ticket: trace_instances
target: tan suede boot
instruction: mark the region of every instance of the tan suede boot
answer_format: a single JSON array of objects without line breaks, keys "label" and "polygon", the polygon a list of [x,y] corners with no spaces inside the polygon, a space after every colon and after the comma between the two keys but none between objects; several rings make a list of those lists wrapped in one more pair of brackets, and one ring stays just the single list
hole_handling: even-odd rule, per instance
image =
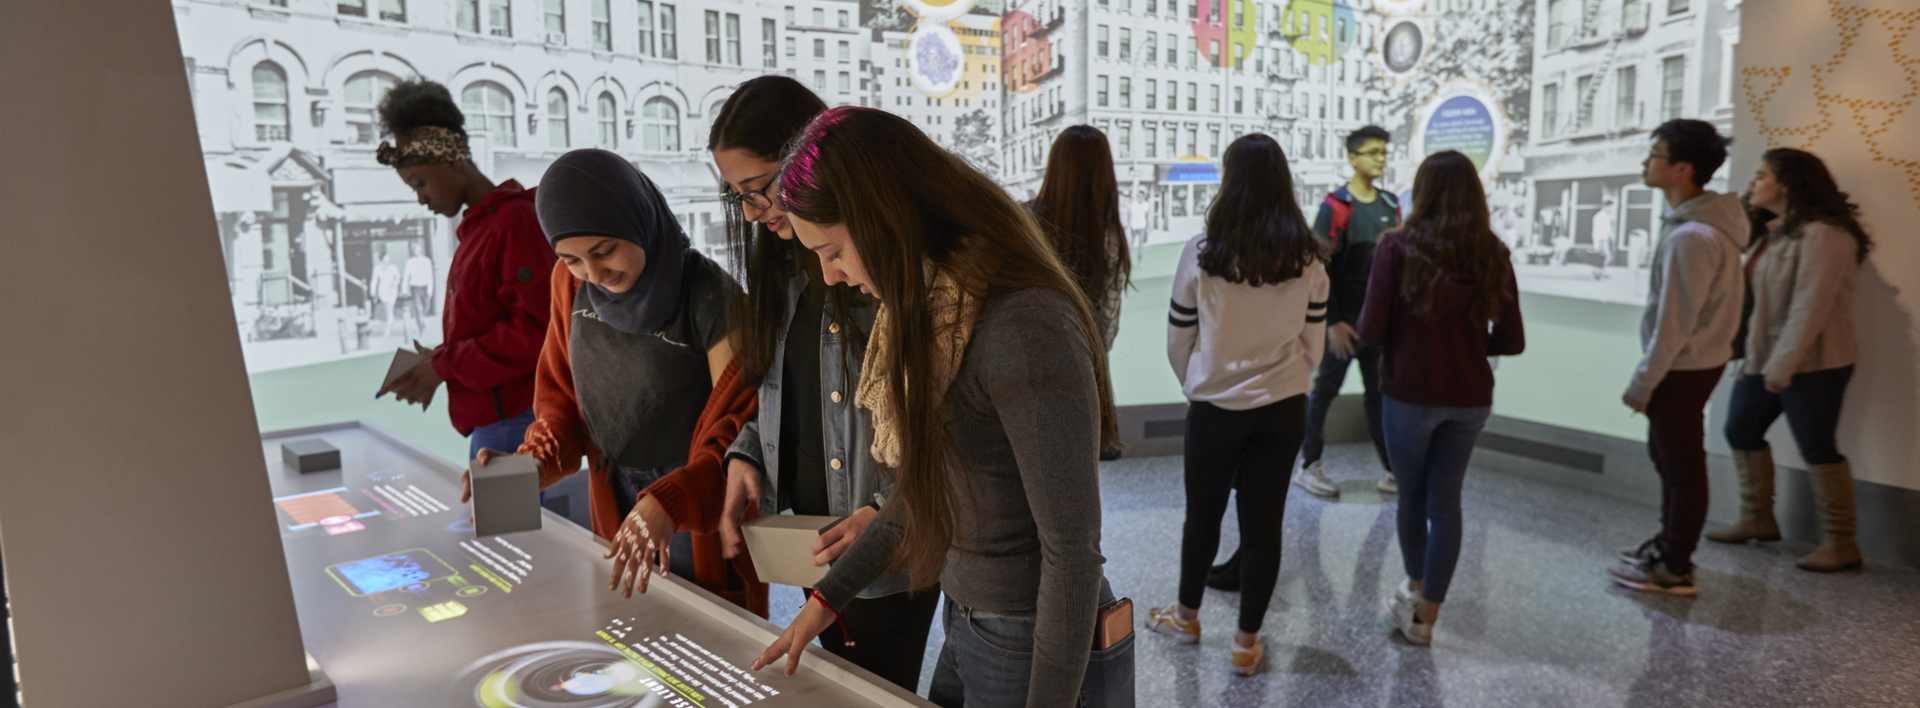
[{"label": "tan suede boot", "polygon": [[1855,515],[1853,481],[1848,463],[1843,461],[1838,463],[1812,465],[1811,475],[1816,511],[1822,523],[1823,539],[1819,547],[1798,561],[1800,569],[1817,572],[1832,572],[1860,567],[1863,560],[1855,542],[1856,519]]},{"label": "tan suede boot", "polygon": [[1704,534],[1708,540],[1724,543],[1745,543],[1749,541],[1777,541],[1782,538],[1774,514],[1774,467],[1770,448],[1750,451],[1734,450],[1732,456],[1739,479],[1741,504],[1739,522],[1725,530]]}]

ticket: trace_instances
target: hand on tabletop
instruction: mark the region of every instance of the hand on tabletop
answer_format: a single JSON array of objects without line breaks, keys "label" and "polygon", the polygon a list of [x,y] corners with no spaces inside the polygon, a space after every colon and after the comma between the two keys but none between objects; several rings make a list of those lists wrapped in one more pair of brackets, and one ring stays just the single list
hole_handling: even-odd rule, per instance
[{"label": "hand on tabletop", "polygon": [[1648,400],[1636,399],[1629,394],[1623,394],[1622,400],[1625,405],[1635,412],[1643,414],[1647,413],[1648,404]]},{"label": "hand on tabletop", "polygon": [[664,576],[668,573],[671,538],[678,529],[672,519],[651,495],[643,495],[620,527],[605,557],[614,560],[609,590],[620,589],[624,580],[623,597],[631,598],[637,588],[642,595],[646,592],[652,574],[657,573]]},{"label": "hand on tabletop", "polygon": [[727,473],[726,494],[719,526],[724,559],[733,559],[745,553],[744,538],[740,527],[748,510],[759,505],[762,494],[761,480],[762,474],[760,469],[744,459],[734,458],[728,462]]},{"label": "hand on tabletop", "polygon": [[1353,327],[1345,322],[1336,322],[1329,327],[1327,334],[1330,351],[1336,357],[1344,360],[1353,358],[1359,346],[1359,336]]},{"label": "hand on tabletop", "polygon": [[839,558],[859,537],[877,514],[872,506],[862,506],[852,514],[823,533],[812,543],[813,562],[814,566],[823,566]]},{"label": "hand on tabletop", "polygon": [[765,652],[753,662],[751,670],[757,671],[772,663],[783,654],[788,655],[784,674],[790,676],[796,673],[804,648],[835,621],[836,613],[825,605],[818,597],[810,597],[795,619]]}]

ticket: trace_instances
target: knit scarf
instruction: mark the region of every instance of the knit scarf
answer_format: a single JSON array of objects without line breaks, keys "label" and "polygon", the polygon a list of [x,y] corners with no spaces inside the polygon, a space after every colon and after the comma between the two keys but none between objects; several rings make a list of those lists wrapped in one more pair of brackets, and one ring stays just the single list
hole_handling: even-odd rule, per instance
[{"label": "knit scarf", "polygon": [[[901,462],[901,442],[899,413],[892,408],[891,390],[900,375],[885,368],[892,350],[901,344],[891,326],[888,305],[883,301],[877,309],[874,329],[863,361],[861,381],[856,396],[856,404],[871,411],[874,431],[871,453],[881,464],[897,469]],[[931,281],[928,297],[929,310],[934,322],[933,361],[933,391],[945,392],[954,381],[979,314],[980,301],[966,293],[948,274],[930,266],[928,270]],[[899,379],[899,386],[908,383]]]}]

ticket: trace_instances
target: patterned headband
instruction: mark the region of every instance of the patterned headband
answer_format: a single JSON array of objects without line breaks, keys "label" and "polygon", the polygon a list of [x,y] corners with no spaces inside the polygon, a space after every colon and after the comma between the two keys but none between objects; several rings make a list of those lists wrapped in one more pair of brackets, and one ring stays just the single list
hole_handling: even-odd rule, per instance
[{"label": "patterned headband", "polygon": [[381,164],[397,168],[440,163],[456,163],[472,159],[467,139],[463,133],[439,126],[423,126],[396,137],[402,142],[398,147],[383,141],[376,151],[376,159]]}]

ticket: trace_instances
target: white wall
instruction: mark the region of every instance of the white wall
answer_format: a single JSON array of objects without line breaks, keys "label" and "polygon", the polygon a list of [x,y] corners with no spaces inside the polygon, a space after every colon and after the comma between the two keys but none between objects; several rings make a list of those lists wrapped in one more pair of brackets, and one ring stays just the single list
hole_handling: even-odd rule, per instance
[{"label": "white wall", "polygon": [[9,255],[0,262],[0,448],[7,457],[0,479],[0,523],[24,697],[34,708],[126,706],[223,706],[304,685],[308,677],[245,377],[172,9],[160,0],[65,0],[12,4],[0,33],[0,131],[19,137],[0,146],[0,231]]},{"label": "white wall", "polygon": [[[1914,93],[1920,74],[1911,43],[1916,23],[1913,0],[1844,0],[1835,4],[1790,0],[1746,0],[1740,9],[1743,14],[1734,85],[1736,100],[1734,156],[1729,167],[1735,185],[1745,185],[1766,147],[1797,147],[1820,155],[1863,213],[1863,222],[1877,246],[1860,271],[1855,311],[1861,353],[1842,414],[1839,446],[1851,460],[1856,478],[1920,490],[1920,417],[1920,334],[1915,331],[1920,307],[1920,243],[1913,238],[1913,225],[1920,222],[1920,105]],[[1776,451],[1794,450],[1784,421],[1772,430]],[[1891,45],[1900,35],[1910,40],[1904,51]]]}]

